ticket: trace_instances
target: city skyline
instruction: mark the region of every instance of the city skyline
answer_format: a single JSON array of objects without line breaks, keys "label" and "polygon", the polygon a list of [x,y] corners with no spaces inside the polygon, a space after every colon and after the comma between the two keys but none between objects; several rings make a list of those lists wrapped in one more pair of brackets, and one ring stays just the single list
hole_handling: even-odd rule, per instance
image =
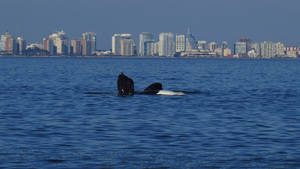
[{"label": "city skyline", "polygon": [[6,32],[0,36],[0,55],[39,56],[142,56],[151,57],[155,56],[166,57],[205,57],[209,58],[216,57],[243,58],[300,58],[300,50],[299,46],[287,46],[281,42],[264,41],[262,42],[252,41],[252,39],[248,37],[242,37],[233,44],[233,50],[227,41],[218,42],[214,41],[209,42],[201,39],[196,39],[188,27],[185,34],[175,34],[171,32],[161,32],[159,35],[158,40],[155,40],[154,34],[150,32],[144,32],[140,33],[138,42],[136,42],[131,33],[117,33],[112,36],[111,50],[104,49],[100,50],[97,47],[97,37],[95,32],[85,32],[81,34],[80,39],[76,38],[68,38],[68,36],[63,30],[53,33],[46,37],[43,37],[42,43],[29,43],[27,46],[27,41],[22,37],[18,37],[16,38],[8,32]]},{"label": "city skyline", "polygon": [[0,6],[6,7],[1,9],[0,14],[1,25],[0,26],[0,32],[9,31],[16,36],[22,36],[30,42],[40,41],[39,37],[44,37],[57,30],[63,29],[68,33],[69,37],[75,37],[85,31],[94,32],[98,35],[97,44],[101,45],[105,49],[110,48],[112,35],[121,32],[127,32],[132,34],[136,42],[139,32],[152,32],[156,37],[162,32],[185,32],[187,27],[191,27],[193,32],[197,39],[201,39],[209,41],[221,41],[225,40],[232,44],[241,37],[250,37],[258,41],[264,40],[277,42],[278,41],[288,45],[300,45],[298,17],[300,2],[291,0],[284,1],[276,0],[260,0],[246,1],[230,0],[226,1],[218,0],[206,0],[202,1],[192,0],[180,1],[174,2],[170,0],[161,1],[155,0],[150,2],[138,0],[121,1],[121,0],[102,1],[90,0],[89,1],[75,0],[71,3],[67,1],[56,0],[50,1],[30,0],[26,1],[12,0],[1,0]]}]

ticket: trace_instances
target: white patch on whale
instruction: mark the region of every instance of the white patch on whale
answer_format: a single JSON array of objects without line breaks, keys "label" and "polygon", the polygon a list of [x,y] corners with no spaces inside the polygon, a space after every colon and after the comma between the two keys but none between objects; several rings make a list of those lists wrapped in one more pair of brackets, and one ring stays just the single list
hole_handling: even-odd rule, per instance
[{"label": "white patch on whale", "polygon": [[173,96],[185,95],[184,94],[183,92],[176,92],[168,90],[161,90],[156,94],[158,95]]}]

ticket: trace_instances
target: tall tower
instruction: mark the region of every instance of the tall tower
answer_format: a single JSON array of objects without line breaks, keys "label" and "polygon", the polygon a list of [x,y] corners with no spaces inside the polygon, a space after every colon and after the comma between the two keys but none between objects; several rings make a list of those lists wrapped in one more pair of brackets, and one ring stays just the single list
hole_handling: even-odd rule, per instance
[{"label": "tall tower", "polygon": [[16,54],[21,55],[23,55],[26,48],[26,42],[22,37],[18,37],[16,41]]},{"label": "tall tower", "polygon": [[241,42],[239,41],[235,43],[234,46],[234,54],[241,56],[246,56],[247,54],[247,46],[246,42]]},{"label": "tall tower", "polygon": [[153,33],[148,32],[144,32],[140,34],[139,39],[139,55],[141,56],[145,56],[149,55],[151,49],[152,48],[148,49],[150,48],[147,48],[147,44],[150,42],[154,42],[154,37]]},{"label": "tall tower", "polygon": [[196,47],[196,42],[195,38],[192,34],[190,28],[188,28],[186,34],[186,51],[191,51],[195,49]]},{"label": "tall tower", "polygon": [[0,42],[0,52],[5,54],[9,54],[11,55],[16,53],[16,46],[14,37],[8,32],[7,32],[3,35],[1,35]]},{"label": "tall tower", "polygon": [[160,33],[159,40],[159,56],[163,56],[172,57],[175,55],[175,51],[176,49],[175,50],[176,45],[175,47],[174,37],[173,33]]},{"label": "tall tower", "polygon": [[59,55],[67,55],[68,53],[68,39],[64,31],[59,31],[55,33],[54,33],[49,36],[49,40],[50,39],[53,41],[54,51],[53,53]]},{"label": "tall tower", "polygon": [[176,52],[182,52],[186,51],[186,36],[184,35],[176,35]]},{"label": "tall tower", "polygon": [[133,56],[135,52],[135,44],[132,38],[130,37],[133,35],[129,34],[114,34],[112,38],[112,52],[114,55],[121,56]]},{"label": "tall tower", "polygon": [[84,40],[84,44],[88,45],[83,47],[86,48],[86,55],[94,55],[96,52],[96,33],[92,32],[86,32],[81,35],[81,40]]}]

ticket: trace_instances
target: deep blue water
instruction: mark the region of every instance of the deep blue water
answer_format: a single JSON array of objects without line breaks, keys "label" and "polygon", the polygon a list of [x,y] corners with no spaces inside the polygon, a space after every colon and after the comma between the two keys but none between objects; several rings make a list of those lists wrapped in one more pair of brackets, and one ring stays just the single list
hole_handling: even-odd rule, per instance
[{"label": "deep blue water", "polygon": [[[35,58],[0,58],[0,168],[147,168],[300,168],[300,60],[242,60],[208,59],[124,59],[117,58],[107,59]],[[178,96],[138,95],[131,97],[119,97],[115,94],[89,95],[84,93],[92,91],[117,93],[116,83],[119,72],[123,72],[134,80],[136,90],[142,90],[153,82],[162,82],[164,89],[173,90],[198,91],[196,93]]]}]

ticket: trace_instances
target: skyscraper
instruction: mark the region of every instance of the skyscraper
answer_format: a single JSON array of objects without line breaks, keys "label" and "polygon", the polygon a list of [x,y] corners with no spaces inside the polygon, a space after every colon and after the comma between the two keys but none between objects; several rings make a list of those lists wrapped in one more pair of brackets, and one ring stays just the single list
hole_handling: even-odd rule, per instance
[{"label": "skyscraper", "polygon": [[195,49],[196,49],[196,42],[195,38],[192,34],[190,28],[187,29],[186,38],[186,44],[185,51],[191,51]]},{"label": "skyscraper", "polygon": [[52,52],[58,55],[67,55],[68,53],[68,39],[64,31],[59,31],[55,33],[54,33],[49,36],[49,40],[50,38],[53,42],[53,44],[55,48],[54,47],[54,52]]},{"label": "skyscraper", "polygon": [[70,43],[70,55],[73,56],[80,56],[81,54],[81,41],[79,40],[71,40]]},{"label": "skyscraper", "polygon": [[9,54],[11,55],[16,53],[16,49],[15,40],[13,36],[8,32],[4,32],[6,33],[3,35],[1,35],[0,42],[0,52],[4,54]]},{"label": "skyscraper", "polygon": [[136,53],[134,53],[135,49],[135,44],[132,38],[131,39],[131,34],[114,34],[114,36],[112,38],[112,53],[117,56],[132,56]]},{"label": "skyscraper", "polygon": [[135,44],[133,40],[134,39],[128,38],[123,38],[120,40],[121,56],[132,56],[136,54],[134,52],[135,48]]},{"label": "skyscraper", "polygon": [[82,43],[87,46],[83,46],[83,48],[86,48],[86,52],[84,53],[85,57],[87,55],[94,55],[96,52],[96,33],[92,32],[86,32],[81,35],[81,40],[86,40]]},{"label": "skyscraper", "polygon": [[117,56],[132,56],[136,53],[134,53],[135,49],[135,44],[132,38],[130,37],[133,35],[129,34],[114,34],[112,38],[112,53]]},{"label": "skyscraper", "polygon": [[279,43],[274,43],[265,41],[260,44],[261,56],[263,58],[272,58],[278,56],[282,56],[284,55],[284,51],[285,49],[284,45],[278,42]]},{"label": "skyscraper", "polygon": [[207,42],[205,41],[198,41],[197,44],[199,50],[206,50],[206,48]]},{"label": "skyscraper", "polygon": [[246,42],[242,42],[238,41],[234,44],[234,54],[240,56],[245,57],[247,54],[247,46]]},{"label": "skyscraper", "polygon": [[23,55],[26,49],[26,42],[22,37],[18,37],[16,41],[16,54],[21,55]]},{"label": "skyscraper", "polygon": [[44,38],[43,41],[43,49],[49,52],[49,55],[56,55],[56,47],[55,49],[53,40],[48,37],[49,38]]},{"label": "skyscraper", "polygon": [[159,56],[163,56],[172,57],[175,55],[175,51],[176,49],[175,50],[176,45],[175,47],[174,37],[173,33],[160,33],[159,40]]},{"label": "skyscraper", "polygon": [[146,45],[152,42],[154,42],[154,38],[153,33],[148,32],[144,32],[140,34],[139,39],[139,55],[142,56],[151,56],[153,55],[148,55],[153,53],[153,51],[150,51],[154,49],[152,48],[150,48],[152,47],[148,45],[149,48],[146,47],[148,46]]},{"label": "skyscraper", "polygon": [[186,36],[182,34],[180,35],[176,35],[176,52],[184,52],[186,49]]},{"label": "skyscraper", "polygon": [[251,39],[250,38],[242,37],[244,38],[240,38],[239,42],[245,42],[246,44],[246,53],[248,53],[251,49]]},{"label": "skyscraper", "polygon": [[216,42],[210,42],[208,45],[208,47],[209,51],[214,52],[215,50],[216,48],[217,50],[218,46]]}]

